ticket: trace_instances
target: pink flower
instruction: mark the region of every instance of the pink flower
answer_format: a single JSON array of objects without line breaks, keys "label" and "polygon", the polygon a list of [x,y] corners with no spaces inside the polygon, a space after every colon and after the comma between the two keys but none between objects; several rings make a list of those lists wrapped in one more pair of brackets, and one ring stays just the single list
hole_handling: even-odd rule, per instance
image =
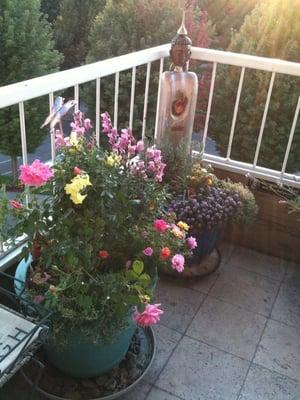
[{"label": "pink flower", "polygon": [[153,159],[154,157],[154,149],[152,148],[147,148],[146,155],[147,158],[149,159]]},{"label": "pink flower", "polygon": [[55,147],[58,148],[65,145],[66,144],[65,141],[63,134],[59,131],[61,130],[56,130],[55,133]]},{"label": "pink flower", "polygon": [[160,304],[156,304],[152,305],[151,304],[147,304],[144,311],[141,314],[136,308],[134,313],[134,317],[133,317],[136,324],[142,327],[146,327],[157,323],[160,319],[160,315],[164,312],[160,309],[159,308]]},{"label": "pink flower", "polygon": [[141,141],[138,141],[136,145],[136,149],[138,153],[142,152],[144,149],[144,145],[143,141],[139,140]]},{"label": "pink flower", "polygon": [[153,249],[150,247],[148,247],[143,250],[143,254],[147,256],[152,256],[153,252]]},{"label": "pink flower", "polygon": [[87,119],[84,119],[84,127],[86,131],[87,131],[93,128],[91,121],[89,118],[85,118]]},{"label": "pink flower", "polygon": [[79,167],[75,166],[73,170],[74,175],[80,175],[82,171],[81,170]]},{"label": "pink flower", "polygon": [[181,254],[177,254],[173,256],[171,260],[171,264],[172,268],[178,271],[178,272],[182,272],[184,269],[185,258]]},{"label": "pink flower", "polygon": [[136,145],[130,145],[129,143],[128,148],[128,154],[131,155],[135,155],[136,153]]},{"label": "pink flower", "polygon": [[111,121],[110,116],[107,112],[101,114],[102,120],[102,127],[104,132],[107,133],[111,132],[112,128],[112,124]]},{"label": "pink flower", "polygon": [[19,202],[15,200],[11,200],[10,203],[11,207],[15,209],[22,209],[22,206],[20,202],[19,204]]},{"label": "pink flower", "polygon": [[187,238],[186,243],[188,248],[192,250],[196,248],[197,246],[197,242],[195,238],[191,236]]},{"label": "pink flower", "polygon": [[167,230],[169,226],[168,226],[167,222],[162,219],[156,219],[154,222],[154,229],[158,231],[158,232],[162,232],[162,233],[166,231]]},{"label": "pink flower", "polygon": [[19,179],[21,183],[26,185],[38,187],[46,183],[49,179],[53,177],[53,173],[49,167],[49,166],[41,162],[41,161],[37,159],[36,158],[31,165],[21,165],[20,168],[21,173],[20,174]]}]

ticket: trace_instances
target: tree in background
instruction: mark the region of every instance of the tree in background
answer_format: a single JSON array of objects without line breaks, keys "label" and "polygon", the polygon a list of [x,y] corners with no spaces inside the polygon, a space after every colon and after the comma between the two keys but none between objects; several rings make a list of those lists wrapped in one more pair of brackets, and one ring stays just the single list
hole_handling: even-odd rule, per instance
[{"label": "tree in background", "polygon": [[60,7],[60,0],[41,0],[41,12],[46,15],[47,15],[47,18],[48,22],[53,23],[56,19],[59,13]]},{"label": "tree in background", "polygon": [[[2,0],[0,11],[0,85],[2,86],[43,75],[57,70],[61,57],[59,53],[53,49],[54,43],[51,38],[52,34],[50,25],[40,11],[40,0]],[[9,155],[12,161],[12,169],[14,177],[16,177],[17,171],[17,156],[21,155],[21,144],[18,106],[12,106],[0,110],[0,152]],[[29,152],[33,152],[42,141],[45,133],[39,129],[44,117],[48,110],[48,105],[39,99],[25,102],[27,141],[27,147]]]},{"label": "tree in background", "polygon": [[[239,32],[232,39],[229,50],[237,52],[283,59],[291,61],[300,62],[300,0],[268,0],[259,3],[250,15],[246,17],[245,21]],[[275,80],[258,161],[258,165],[281,169],[300,90],[300,79],[291,77],[287,75],[277,74]],[[258,135],[261,123],[271,74],[267,72],[262,72],[248,69],[245,74],[245,78],[241,98],[232,151],[233,158],[249,162],[253,162]],[[226,153],[231,122],[234,106],[240,70],[235,67],[226,67],[222,69],[218,67],[219,71],[213,105],[213,113],[209,129],[210,134],[217,140],[222,154]],[[298,121],[288,165],[287,172],[300,171],[300,125]]]},{"label": "tree in background", "polygon": [[231,37],[234,32],[237,32],[243,23],[246,15],[250,13],[258,2],[260,0],[197,0],[198,5],[203,11],[207,11],[208,16],[215,28],[216,37],[212,44],[212,48],[226,49],[230,43]]},{"label": "tree in background", "polygon": [[69,69],[84,64],[87,53],[89,49],[88,39],[88,35],[95,17],[105,6],[106,0],[61,0],[60,11],[55,24],[55,32],[56,48],[64,54],[64,60],[61,66],[61,69]]},{"label": "tree in background", "polygon": [[[108,0],[104,10],[98,14],[89,36],[90,50],[87,57],[87,62],[92,62],[170,42],[174,36],[180,24],[182,10],[171,0],[153,0],[149,1],[137,0]],[[145,67],[137,67],[134,119],[134,128],[136,135],[140,133],[142,123],[145,85]],[[119,112],[119,125],[128,125],[131,82],[131,71],[120,73]],[[151,77],[148,104],[147,134],[153,135],[157,96],[158,78],[158,63],[152,63]],[[112,112],[114,99],[114,77],[102,79],[101,96],[101,109]],[[95,92],[93,88],[89,103],[90,109],[94,110]],[[165,69],[169,68],[165,64]]]},{"label": "tree in background", "polygon": [[[211,46],[215,36],[215,29],[208,17],[208,12],[200,10],[197,0],[192,0],[187,13],[186,22],[188,33],[192,40],[193,45],[197,47],[207,48]],[[198,94],[194,125],[194,132],[200,132],[203,130],[205,123],[205,118],[208,102],[212,72],[212,65],[206,62],[202,63],[198,61],[190,61],[190,69],[197,73],[199,85],[198,88]]]}]

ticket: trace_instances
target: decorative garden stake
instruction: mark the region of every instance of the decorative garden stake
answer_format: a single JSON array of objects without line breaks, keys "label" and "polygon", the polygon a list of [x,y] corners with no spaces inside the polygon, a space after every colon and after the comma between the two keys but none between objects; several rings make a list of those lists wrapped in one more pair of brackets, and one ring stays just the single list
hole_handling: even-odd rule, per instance
[{"label": "decorative garden stake", "polygon": [[163,73],[161,77],[161,87],[158,110],[159,111],[156,143],[161,144],[167,142],[176,146],[183,144],[186,146],[187,152],[191,152],[191,142],[194,119],[198,87],[198,82],[197,75],[192,72],[188,72],[188,64],[191,53],[191,39],[188,37],[185,25],[185,15],[186,11],[184,9],[183,14],[182,23],[171,43],[170,57],[172,58],[171,70]]}]

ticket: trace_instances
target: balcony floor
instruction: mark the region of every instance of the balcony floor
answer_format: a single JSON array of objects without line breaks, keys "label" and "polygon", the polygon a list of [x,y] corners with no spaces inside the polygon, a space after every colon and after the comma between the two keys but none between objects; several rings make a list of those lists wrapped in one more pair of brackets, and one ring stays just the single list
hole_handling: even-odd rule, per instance
[{"label": "balcony floor", "polygon": [[[221,244],[222,262],[220,269],[215,274],[197,281],[185,282],[163,278],[159,282],[156,301],[161,302],[165,311],[159,326],[155,327],[158,349],[155,361],[145,380],[130,394],[121,399],[126,400],[278,400],[300,400],[300,266],[271,257],[244,248]],[[0,400],[20,400],[29,389],[20,376],[15,376],[0,392]],[[41,400],[45,398],[35,394],[34,400]]]}]

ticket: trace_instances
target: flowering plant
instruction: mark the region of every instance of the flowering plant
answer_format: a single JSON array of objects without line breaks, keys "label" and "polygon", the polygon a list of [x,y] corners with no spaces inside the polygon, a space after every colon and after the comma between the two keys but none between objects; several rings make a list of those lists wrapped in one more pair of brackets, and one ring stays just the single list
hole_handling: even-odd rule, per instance
[{"label": "flowering plant", "polygon": [[198,159],[192,164],[190,173],[187,177],[187,181],[186,196],[174,197],[169,206],[168,211],[175,214],[177,220],[184,219],[190,226],[190,233],[197,234],[207,229],[211,230],[216,227],[223,228],[226,222],[238,222],[247,223],[253,220],[257,212],[257,207],[255,199],[251,191],[246,187],[240,183],[234,183],[229,180],[218,179],[211,171],[201,166]]},{"label": "flowering plant", "polygon": [[25,185],[24,194],[10,202],[12,215],[19,221],[14,228],[15,235],[26,233],[28,237],[28,248],[24,249],[24,255],[31,253],[34,259],[29,279],[29,289],[36,303],[56,311],[57,319],[54,324],[57,331],[63,326],[75,327],[89,321],[97,327],[92,329],[94,341],[96,332],[99,337],[110,337],[128,322],[128,317],[133,309],[135,322],[145,327],[158,321],[162,311],[157,304],[151,305],[152,292],[156,267],[163,263],[178,271],[183,271],[185,258],[196,244],[187,240],[186,235],[188,228],[184,221],[176,225],[171,215],[165,213],[168,194],[162,182],[165,168],[160,150],[154,147],[146,147],[144,143],[135,139],[130,129],[124,129],[120,132],[112,126],[108,113],[102,115],[102,125],[109,144],[108,152],[97,146],[94,136],[90,134],[91,122],[79,111],[74,113],[74,121],[71,125],[72,131],[68,138],[60,131],[55,131],[57,154],[55,164],[51,167],[36,160],[30,165],[20,166],[20,182]]}]

